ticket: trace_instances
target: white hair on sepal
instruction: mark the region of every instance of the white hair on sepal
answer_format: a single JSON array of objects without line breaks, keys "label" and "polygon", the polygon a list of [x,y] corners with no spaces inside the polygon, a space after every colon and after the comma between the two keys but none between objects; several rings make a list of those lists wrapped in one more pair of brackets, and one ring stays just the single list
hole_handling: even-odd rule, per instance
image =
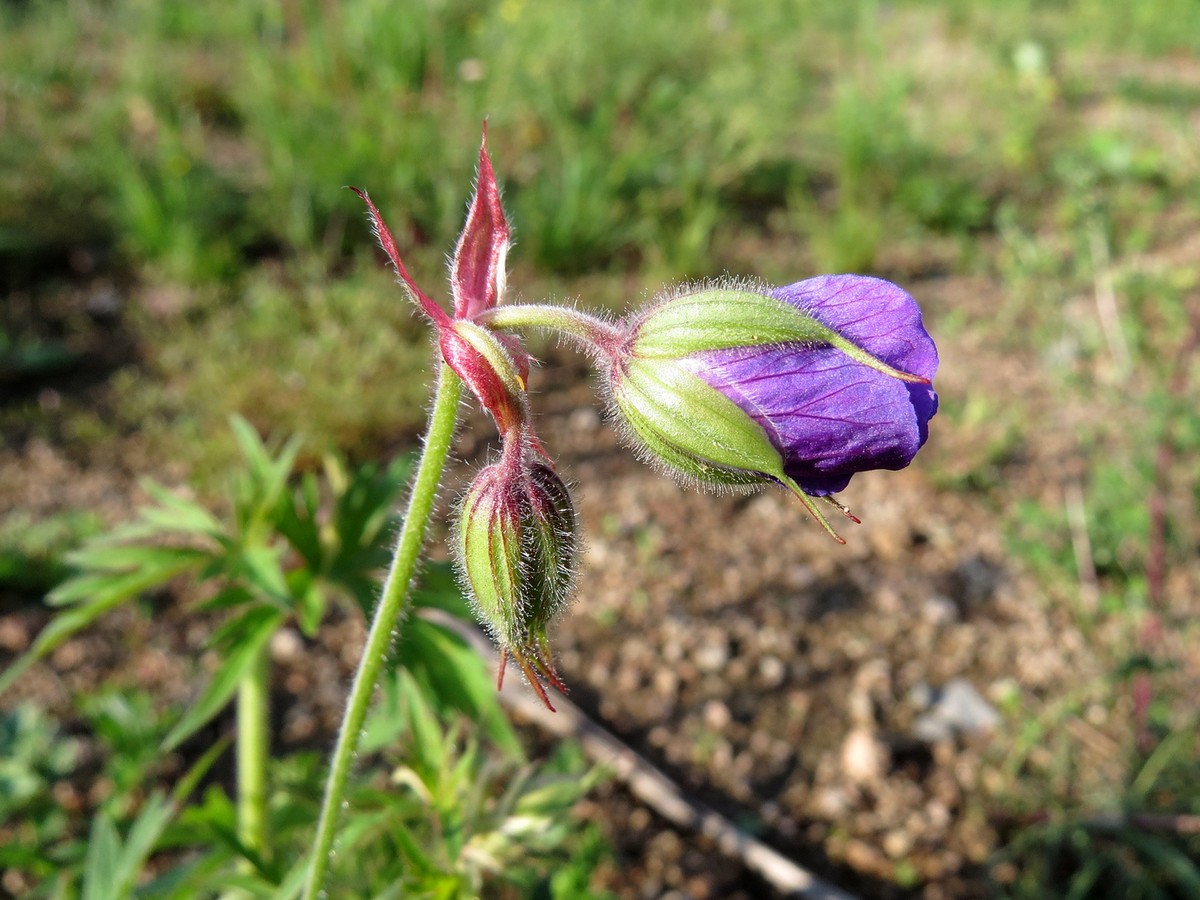
[{"label": "white hair on sepal", "polygon": [[761,279],[750,276],[734,276],[726,274],[702,279],[684,281],[664,286],[650,296],[649,300],[628,312],[622,321],[627,323],[629,331],[635,330],[638,324],[656,310],[676,300],[709,290],[718,290],[741,291],[769,296],[773,288]]},{"label": "white hair on sepal", "polygon": [[[652,450],[620,413],[609,388],[608,406],[605,416],[616,431],[621,442],[630,449],[638,460],[683,487],[697,489],[713,495],[746,495],[758,492],[771,480],[766,476],[750,470],[744,470],[745,482],[716,481],[707,479],[679,468],[666,461]],[[710,463],[712,469],[734,476],[743,475],[742,471]]]}]

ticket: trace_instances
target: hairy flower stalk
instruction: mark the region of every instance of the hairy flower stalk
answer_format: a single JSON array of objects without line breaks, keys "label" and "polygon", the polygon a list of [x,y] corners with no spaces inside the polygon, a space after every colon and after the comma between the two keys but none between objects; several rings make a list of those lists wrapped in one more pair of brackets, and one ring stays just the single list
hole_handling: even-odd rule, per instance
[{"label": "hairy flower stalk", "polygon": [[832,537],[844,543],[815,501],[821,499],[854,521],[859,521],[830,495],[844,489],[855,473],[877,468],[900,469],[909,463],[927,438],[929,420],[937,411],[937,395],[930,386],[938,365],[937,349],[923,326],[920,309],[908,294],[892,283],[860,275],[817,277],[779,289],[734,283],[685,288],[614,324],[563,307],[514,307],[493,310],[479,319],[494,329],[544,327],[561,332],[588,348],[596,360],[606,394],[629,439],[643,458],[688,481],[728,488],[745,488],[775,481],[791,490]]}]

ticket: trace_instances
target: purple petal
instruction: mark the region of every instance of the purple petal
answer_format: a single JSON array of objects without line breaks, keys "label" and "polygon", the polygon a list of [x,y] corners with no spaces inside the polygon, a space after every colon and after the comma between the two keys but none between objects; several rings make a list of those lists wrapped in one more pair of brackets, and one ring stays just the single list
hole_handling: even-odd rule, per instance
[{"label": "purple petal", "polygon": [[[843,490],[854,473],[876,468],[897,469],[907,466],[928,436],[927,422],[937,411],[937,396],[930,385],[905,383],[855,361],[834,348],[774,345],[699,353],[688,361],[693,372],[730,398],[762,426],[783,457],[785,472],[810,494],[821,495]],[[936,347],[924,329],[916,302],[896,285],[878,279],[845,275],[818,277],[775,290],[772,295],[801,308],[886,363],[903,371],[933,379],[938,363]]]},{"label": "purple petal", "polygon": [[809,313],[876,357],[903,371],[933,380],[939,361],[935,345],[923,326],[921,311],[913,298],[897,285],[881,279],[856,275],[823,275],[774,290],[770,294]]}]

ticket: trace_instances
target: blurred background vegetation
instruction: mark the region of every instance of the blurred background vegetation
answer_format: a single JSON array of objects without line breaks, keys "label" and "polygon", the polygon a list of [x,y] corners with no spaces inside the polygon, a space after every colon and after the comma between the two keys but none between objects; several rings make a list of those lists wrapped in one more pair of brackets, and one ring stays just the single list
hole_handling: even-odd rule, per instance
[{"label": "blurred background vegetation", "polygon": [[[1197,333],[1200,328],[1200,2],[1186,1],[791,2],[360,0],[180,4],[133,0],[0,0],[0,614],[34,603],[71,572],[67,551],[114,524],[140,475],[191,486],[213,505],[239,455],[228,417],[241,413],[262,434],[301,436],[300,469],[336,455],[356,464],[394,457],[412,445],[425,411],[429,357],[426,333],[383,267],[349,183],[372,192],[416,276],[434,296],[464,212],[483,118],[516,237],[508,283],[521,299],[572,298],[617,309],[670,279],[749,273],[778,284],[823,271],[861,271],[912,284],[943,282],[994,298],[982,313],[975,297],[938,304],[932,328],[941,343],[1005,348],[1038,370],[1039,397],[989,371],[960,376],[961,395],[943,395],[942,444],[924,459],[937,490],[992,509],[1016,559],[1090,636],[1111,643],[1112,691],[1153,680],[1105,806],[1200,816],[1194,656],[1177,649],[1195,643],[1198,486]],[[1124,857],[1134,896],[1183,896],[1200,884],[1197,839],[1175,829],[1121,832],[1058,817],[1090,799],[1022,779],[1025,759],[1011,764],[1011,793],[1054,815],[1028,819],[1002,854],[1005,890],[1037,897],[1045,886],[1083,897]],[[1062,409],[1074,443],[1048,448],[1031,424],[1030,403]],[[1048,721],[1024,722],[1026,748],[1052,742]],[[1022,462],[1058,458],[1063,470],[1031,472]]]}]

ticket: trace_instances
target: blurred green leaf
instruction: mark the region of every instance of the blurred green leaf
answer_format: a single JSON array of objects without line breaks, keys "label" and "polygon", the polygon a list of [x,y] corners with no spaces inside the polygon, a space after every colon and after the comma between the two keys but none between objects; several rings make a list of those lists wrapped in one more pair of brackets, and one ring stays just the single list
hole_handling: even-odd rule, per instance
[{"label": "blurred green leaf", "polygon": [[[105,573],[130,573],[129,570],[140,570],[144,574],[148,572],[173,574],[197,564],[208,562],[212,556],[211,552],[185,547],[170,547],[118,544],[114,544],[107,541],[93,541],[68,555],[68,561],[78,569],[89,570],[99,576]],[[61,588],[51,594],[51,601],[60,604],[67,601],[56,599],[64,596],[71,597],[71,592]]]},{"label": "blurred green leaf", "polygon": [[244,576],[253,592],[272,601],[282,608],[286,608],[293,599],[281,563],[281,548],[266,546],[250,546],[242,549],[237,561],[237,569],[225,574],[235,576]]},{"label": "blurred green leaf", "polygon": [[418,680],[443,711],[456,709],[479,724],[494,743],[513,758],[522,757],[521,745],[498,699],[494,677],[474,649],[446,628],[413,615],[406,622],[397,654],[397,661]]},{"label": "blurred green leaf", "polygon": [[217,639],[224,647],[222,660],[212,679],[199,698],[165,738],[163,742],[163,752],[171,750],[205,724],[227,704],[237,690],[238,684],[257,658],[265,649],[272,636],[284,620],[285,614],[278,610],[260,606],[252,608],[222,627]]},{"label": "blurred green leaf", "polygon": [[62,643],[106,613],[138,592],[138,585],[145,581],[140,572],[117,579],[117,586],[110,585],[100,599],[58,612],[38,634],[29,650],[8,666],[0,677],[0,694],[4,693],[32,664],[43,658]]},{"label": "blurred green leaf", "polygon": [[409,745],[407,749],[414,757],[414,767],[421,773],[436,773],[443,769],[452,746],[442,729],[433,708],[408,670],[400,669],[397,674],[396,682],[408,729]]},{"label": "blurred green leaf", "polygon": [[88,842],[88,850],[85,863],[82,894],[83,900],[120,900],[125,894],[120,890],[119,877],[121,842],[114,823],[104,811],[100,811],[93,820]]},{"label": "blurred green leaf", "polygon": [[198,503],[178,497],[165,488],[147,480],[142,485],[157,505],[139,509],[139,517],[157,534],[174,532],[218,539],[223,534],[222,524]]}]

